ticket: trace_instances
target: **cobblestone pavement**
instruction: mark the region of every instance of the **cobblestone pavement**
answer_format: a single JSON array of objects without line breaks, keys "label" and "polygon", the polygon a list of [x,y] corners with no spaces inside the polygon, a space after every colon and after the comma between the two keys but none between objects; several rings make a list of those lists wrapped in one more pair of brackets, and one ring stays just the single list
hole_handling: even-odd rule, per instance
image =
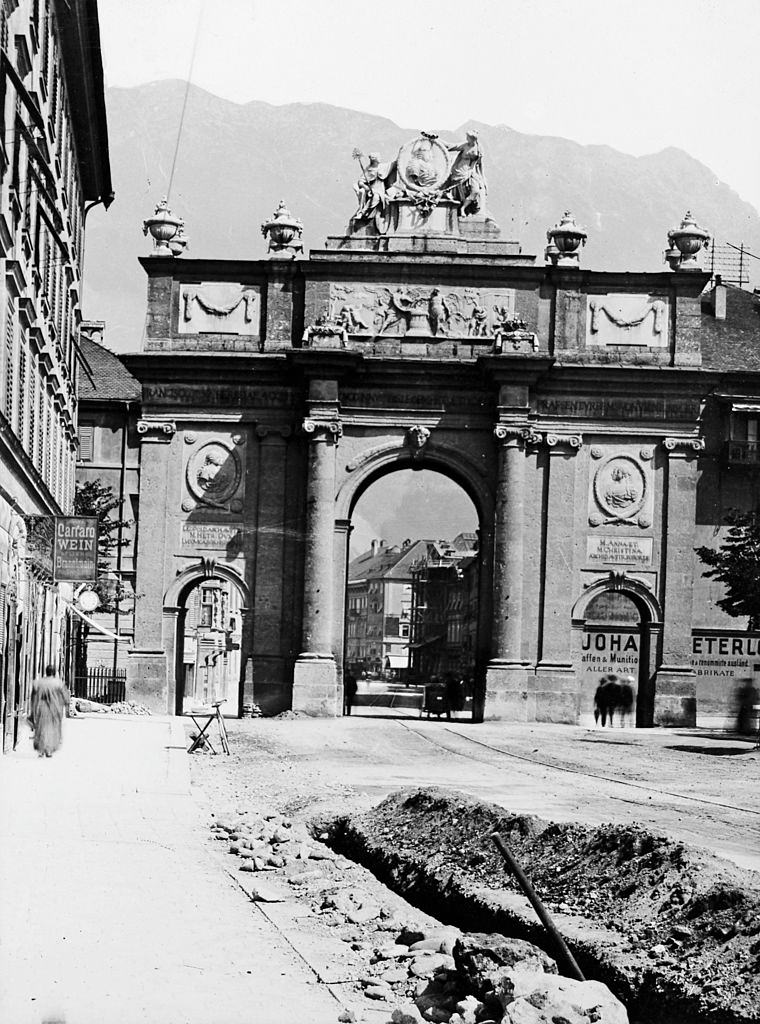
[{"label": "cobblestone pavement", "polygon": [[211,854],[205,839],[206,808],[190,792],[183,730],[177,720],[97,716],[66,721],[64,748],[51,759],[38,759],[27,740],[18,751],[0,760],[0,1020],[9,1024],[196,1024],[230,1024],[234,1021],[279,1024],[292,1021],[296,1007],[308,1005],[310,1023],[335,1022],[341,1006],[274,926],[236,887]]}]

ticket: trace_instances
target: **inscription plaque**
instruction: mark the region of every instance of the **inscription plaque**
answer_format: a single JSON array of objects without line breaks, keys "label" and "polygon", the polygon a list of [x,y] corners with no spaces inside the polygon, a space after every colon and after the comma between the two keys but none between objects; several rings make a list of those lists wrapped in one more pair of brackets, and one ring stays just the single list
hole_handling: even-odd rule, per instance
[{"label": "inscription plaque", "polygon": [[625,537],[599,536],[587,536],[587,561],[591,563],[651,566],[653,538],[624,536]]},{"label": "inscription plaque", "polygon": [[231,541],[235,540],[241,532],[239,527],[228,525],[204,523],[183,523],[181,531],[181,547],[186,548],[219,549],[225,549]]}]

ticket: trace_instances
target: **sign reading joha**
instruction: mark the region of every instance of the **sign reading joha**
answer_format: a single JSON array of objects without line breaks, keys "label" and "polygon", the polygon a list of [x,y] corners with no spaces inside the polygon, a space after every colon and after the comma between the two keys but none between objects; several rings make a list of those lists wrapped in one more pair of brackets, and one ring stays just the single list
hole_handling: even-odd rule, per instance
[{"label": "sign reading joha", "polygon": [[98,521],[96,517],[56,517],[53,551],[54,577],[57,581],[82,582],[97,580],[98,542]]}]

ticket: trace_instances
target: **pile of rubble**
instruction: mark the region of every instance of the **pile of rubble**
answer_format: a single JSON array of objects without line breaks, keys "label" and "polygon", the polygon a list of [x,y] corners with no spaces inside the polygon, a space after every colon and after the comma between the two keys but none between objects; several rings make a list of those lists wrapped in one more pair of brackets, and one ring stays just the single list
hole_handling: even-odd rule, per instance
[{"label": "pile of rubble", "polygon": [[151,715],[150,709],[138,702],[131,700],[125,701],[117,702],[107,706],[108,711],[115,714],[134,715]]},{"label": "pile of rubble", "polygon": [[132,700],[116,702],[110,705],[101,703],[83,698],[72,698],[70,704],[71,712],[80,714],[101,713],[110,713],[122,715],[151,715],[150,709],[138,702]]},{"label": "pile of rubble", "polygon": [[[500,935],[469,933],[446,927],[409,906],[385,888],[365,870],[327,847],[303,825],[279,814],[246,812],[217,817],[211,828],[215,839],[229,844],[228,852],[239,859],[239,871],[255,875],[246,886],[252,898],[264,904],[294,900],[307,905],[315,927],[340,938],[345,945],[345,974],[353,978],[356,998],[367,1006],[388,1007],[387,1020],[399,1024],[479,1024],[502,1021],[506,1024],[548,1024],[559,1021],[569,1024],[627,1024],[629,1018],[622,1004],[599,982],[580,982],[558,976],[555,962],[534,944]],[[361,1010],[347,1009],[339,1019],[346,1022],[361,1019]]]},{"label": "pile of rubble", "polygon": [[576,958],[605,980],[638,1020],[671,1024],[757,1024],[760,1001],[760,888],[756,874],[633,825],[586,827],[575,824],[546,822],[534,816],[509,814],[505,809],[442,790],[423,788],[393,794],[366,814],[338,819],[330,825],[330,846],[370,869],[377,877],[420,907],[433,907],[453,920],[462,920],[542,943],[540,925],[505,868],[490,838],[496,830],[504,837],[556,921]]}]

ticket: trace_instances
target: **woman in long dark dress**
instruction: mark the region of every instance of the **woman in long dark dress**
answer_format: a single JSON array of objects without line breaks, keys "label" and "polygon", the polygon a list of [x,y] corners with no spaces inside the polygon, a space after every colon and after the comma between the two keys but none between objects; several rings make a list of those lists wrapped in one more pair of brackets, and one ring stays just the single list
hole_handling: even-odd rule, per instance
[{"label": "woman in long dark dress", "polygon": [[29,721],[34,733],[33,746],[40,756],[50,757],[60,748],[62,740],[62,721],[65,713],[66,699],[64,684],[58,676],[54,666],[48,665],[43,676],[34,680],[31,693]]}]

